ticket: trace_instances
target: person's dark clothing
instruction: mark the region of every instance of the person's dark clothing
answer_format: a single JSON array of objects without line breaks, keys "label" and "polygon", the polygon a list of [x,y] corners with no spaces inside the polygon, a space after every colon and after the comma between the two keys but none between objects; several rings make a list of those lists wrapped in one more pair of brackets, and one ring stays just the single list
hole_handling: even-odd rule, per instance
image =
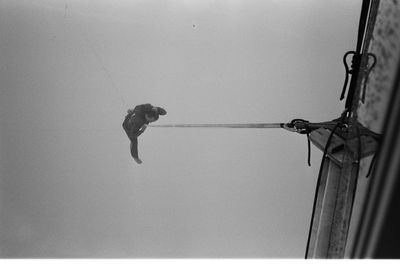
[{"label": "person's dark clothing", "polygon": [[133,113],[129,113],[127,114],[123,123],[123,127],[129,138],[132,142],[132,139],[137,138],[143,131],[139,130],[144,126],[150,123],[146,120],[145,115],[137,114],[134,111]]},{"label": "person's dark clothing", "polygon": [[138,137],[144,132],[141,129],[143,126],[149,124],[146,120],[145,116],[139,113],[137,114],[135,112],[127,114],[123,123],[123,127],[127,135],[131,142],[130,147],[132,157],[137,159],[138,157],[138,142],[137,137]]},{"label": "person's dark clothing", "polygon": [[167,114],[166,110],[160,107],[156,107],[151,105],[152,104],[143,104],[135,107],[133,111],[138,114],[143,115],[148,114],[156,118],[154,119],[157,120],[158,120],[159,115],[165,115]]},{"label": "person's dark clothing", "polygon": [[138,159],[138,142],[137,138],[144,132],[143,126],[149,124],[145,116],[147,114],[156,118],[157,121],[159,113],[164,116],[167,112],[163,109],[158,107],[157,108],[156,112],[151,104],[143,104],[136,106],[133,110],[129,110],[126,116],[122,125],[127,135],[131,142],[130,146],[131,154],[133,158]]},{"label": "person's dark clothing", "polygon": [[131,140],[130,146],[131,156],[134,158],[138,159],[138,142],[137,138],[134,138],[132,139]]},{"label": "person's dark clothing", "polygon": [[155,115],[156,114],[153,109],[153,106],[150,104],[143,104],[141,105],[137,105],[133,110],[133,112],[137,115],[141,116],[141,117],[145,118],[145,114]]}]

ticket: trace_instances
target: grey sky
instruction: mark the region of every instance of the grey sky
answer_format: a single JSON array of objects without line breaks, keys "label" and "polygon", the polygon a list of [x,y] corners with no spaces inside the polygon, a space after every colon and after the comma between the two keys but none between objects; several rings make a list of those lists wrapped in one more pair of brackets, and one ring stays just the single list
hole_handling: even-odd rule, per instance
[{"label": "grey sky", "polygon": [[317,121],[333,119],[340,115],[343,105],[338,100],[344,76],[341,56],[348,50],[354,49],[361,1],[294,1],[69,1],[40,0],[34,1],[1,1],[0,6],[0,183],[1,187],[0,216],[0,256],[7,257],[245,257],[303,258],[315,184],[321,153],[313,148],[313,168],[306,165],[307,146],[305,137],[277,129],[172,129],[150,128],[139,139],[139,154],[145,163],[139,166],[130,157],[128,139],[120,126],[127,108],[146,102],[165,107],[169,115],[161,117],[158,123],[202,123],[285,122],[297,117]]}]

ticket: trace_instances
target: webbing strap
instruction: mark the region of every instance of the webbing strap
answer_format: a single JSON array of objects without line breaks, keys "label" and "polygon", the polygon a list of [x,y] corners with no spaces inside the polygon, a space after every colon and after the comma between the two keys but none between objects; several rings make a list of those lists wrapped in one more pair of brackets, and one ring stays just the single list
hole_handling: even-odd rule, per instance
[{"label": "webbing strap", "polygon": [[282,128],[286,124],[284,123],[246,123],[242,124],[166,124],[148,125],[151,127],[172,128]]}]

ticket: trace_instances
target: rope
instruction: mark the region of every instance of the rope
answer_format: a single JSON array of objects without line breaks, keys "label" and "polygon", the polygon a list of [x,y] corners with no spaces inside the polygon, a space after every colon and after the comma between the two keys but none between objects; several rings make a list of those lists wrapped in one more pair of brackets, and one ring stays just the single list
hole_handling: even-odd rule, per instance
[{"label": "rope", "polygon": [[[343,100],[345,96],[346,89],[348,84],[348,79],[350,74],[353,74],[354,70],[350,70],[348,65],[347,62],[347,56],[351,54],[355,55],[355,52],[353,51],[347,51],[343,57],[343,62],[345,69],[345,78],[343,86],[342,91],[340,98],[340,100]],[[353,68],[353,65],[352,66]]]},{"label": "rope", "polygon": [[284,123],[247,123],[245,124],[171,124],[153,125],[149,125],[150,127],[167,128],[282,128],[286,124]]},{"label": "rope", "polygon": [[302,123],[306,124],[308,121],[300,119],[296,119],[289,123],[259,123],[237,124],[173,124],[153,125],[149,125],[150,127],[161,128],[263,128],[261,129],[270,128],[279,128],[292,129],[296,132],[307,135],[308,153],[307,160],[308,166],[311,166],[311,151],[310,134],[309,129],[306,125],[302,128],[296,128],[296,123]]},{"label": "rope", "polygon": [[310,137],[310,133],[307,133],[307,137],[308,153],[307,158],[308,166],[311,167],[311,144]]}]

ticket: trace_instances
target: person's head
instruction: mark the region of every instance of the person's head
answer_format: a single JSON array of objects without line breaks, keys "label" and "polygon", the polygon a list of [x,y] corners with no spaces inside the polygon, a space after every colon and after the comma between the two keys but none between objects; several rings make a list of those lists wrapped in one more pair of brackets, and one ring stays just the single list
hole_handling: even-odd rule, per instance
[{"label": "person's head", "polygon": [[146,113],[145,116],[146,119],[148,123],[156,121],[159,119],[159,115],[166,115],[167,112],[163,108],[159,107],[153,107],[151,112],[150,113]]},{"label": "person's head", "polygon": [[150,123],[158,120],[159,116],[158,113],[156,113],[152,112],[154,113],[145,114],[145,117],[146,121]]},{"label": "person's head", "polygon": [[153,112],[154,112],[159,115],[165,115],[167,114],[166,110],[160,107],[153,107]]}]

